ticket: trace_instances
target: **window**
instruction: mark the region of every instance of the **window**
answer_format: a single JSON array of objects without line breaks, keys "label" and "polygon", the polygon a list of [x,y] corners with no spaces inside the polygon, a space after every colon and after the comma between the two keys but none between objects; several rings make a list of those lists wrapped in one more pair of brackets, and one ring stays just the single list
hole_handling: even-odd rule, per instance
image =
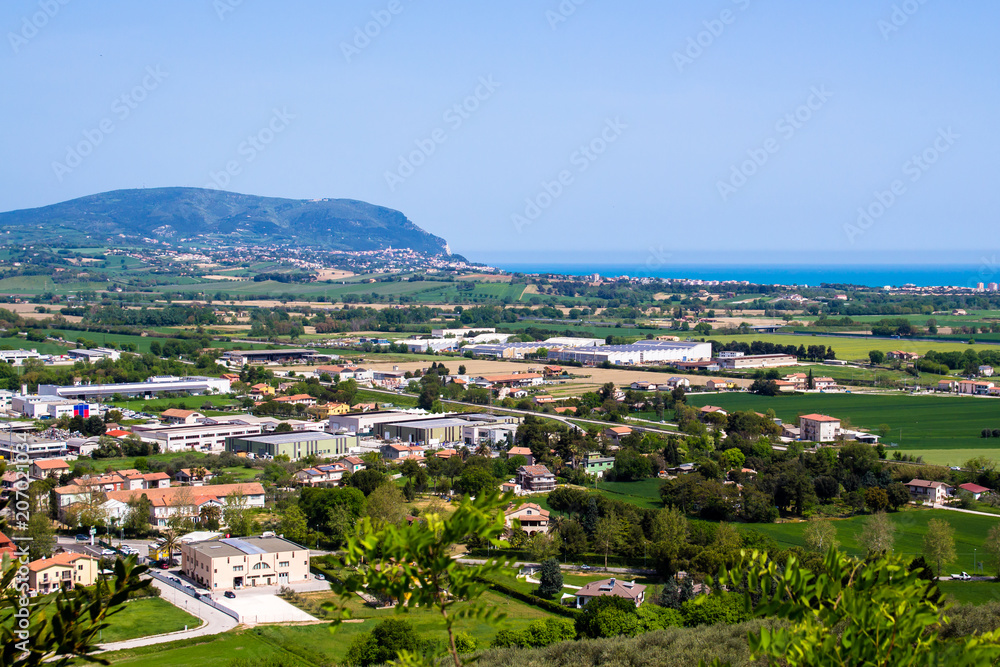
[{"label": "window", "polygon": [[253,566],[253,570],[270,569],[270,567],[267,563],[261,562],[259,562]]},{"label": "window", "polygon": [[283,561],[279,562],[279,567],[289,567],[290,563],[289,561]]},{"label": "window", "polygon": [[232,566],[232,571],[237,572],[242,572],[244,568],[244,566],[242,565]]}]

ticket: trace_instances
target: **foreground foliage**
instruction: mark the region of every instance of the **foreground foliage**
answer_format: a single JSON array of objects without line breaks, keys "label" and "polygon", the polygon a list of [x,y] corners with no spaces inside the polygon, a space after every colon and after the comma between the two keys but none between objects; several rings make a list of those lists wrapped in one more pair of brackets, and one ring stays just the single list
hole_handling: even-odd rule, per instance
[{"label": "foreground foliage", "polygon": [[[783,569],[763,553],[744,554],[741,566],[721,575],[717,584],[744,591],[746,608],[759,618],[777,618],[788,622],[787,627],[763,628],[748,635],[753,656],[769,660],[767,664],[797,666],[915,666],[946,665],[967,666],[994,665],[1000,658],[1000,630],[955,640],[944,639],[941,629],[949,622],[944,612],[947,606],[940,591],[900,558],[885,555],[865,561],[852,558],[831,548],[824,559],[822,571],[812,572],[790,557]],[[725,665],[717,658],[713,665]]]}]

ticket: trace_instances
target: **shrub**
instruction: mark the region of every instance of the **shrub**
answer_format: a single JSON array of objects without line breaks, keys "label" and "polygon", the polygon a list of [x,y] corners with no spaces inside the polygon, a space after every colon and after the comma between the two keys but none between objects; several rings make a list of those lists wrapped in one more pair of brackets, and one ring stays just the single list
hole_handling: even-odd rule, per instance
[{"label": "shrub", "polygon": [[583,611],[577,619],[575,625],[577,632],[581,637],[596,638],[620,636],[635,636],[642,630],[635,604],[622,598],[611,596],[604,596],[592,599],[584,606]]},{"label": "shrub", "polygon": [[382,621],[374,627],[372,631],[357,636],[351,645],[346,657],[346,663],[353,665],[359,665],[365,667],[372,665],[379,665],[396,659],[399,651],[404,650],[418,653],[422,647],[422,643],[413,627],[408,621],[390,618]]},{"label": "shrub", "polygon": [[467,654],[475,652],[477,648],[477,643],[470,633],[466,632],[460,632],[455,635],[455,643],[457,650],[460,654]]},{"label": "shrub", "polygon": [[730,593],[719,593],[711,595],[699,597],[684,603],[681,610],[685,625],[691,627],[703,625],[734,624],[748,620],[749,616],[744,607],[744,602],[741,596]]}]

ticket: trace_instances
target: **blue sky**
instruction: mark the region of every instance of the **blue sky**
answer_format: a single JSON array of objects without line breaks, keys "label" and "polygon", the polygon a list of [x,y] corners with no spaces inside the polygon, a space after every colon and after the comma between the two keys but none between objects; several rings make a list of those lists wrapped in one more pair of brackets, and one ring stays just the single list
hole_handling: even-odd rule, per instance
[{"label": "blue sky", "polygon": [[975,261],[995,248],[999,139],[997,130],[1000,3],[976,0],[946,4],[940,0],[808,2],[741,0],[678,3],[534,0],[487,3],[382,0],[346,3],[191,0],[87,3],[82,0],[7,0],[0,11],[4,130],[0,135],[0,210],[24,209],[118,188],[221,185],[237,192],[295,198],[355,198],[397,209],[471,259],[637,259],[656,253],[678,259],[716,254],[756,261],[783,258],[915,256]]}]

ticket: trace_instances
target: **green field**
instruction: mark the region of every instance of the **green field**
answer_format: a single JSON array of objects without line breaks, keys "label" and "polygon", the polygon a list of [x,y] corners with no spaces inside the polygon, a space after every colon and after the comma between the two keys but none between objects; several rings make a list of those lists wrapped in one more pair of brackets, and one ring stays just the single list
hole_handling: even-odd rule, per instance
[{"label": "green field", "polygon": [[[334,631],[326,624],[274,626],[264,626],[249,630],[239,630],[214,636],[121,651],[104,656],[116,665],[141,665],[147,667],[195,666],[200,667],[228,667],[235,658],[260,659],[279,657],[287,664],[318,665],[335,664],[344,659],[354,637],[370,630],[378,620],[395,616],[393,610],[375,610],[351,602],[352,614],[364,620],[359,623],[346,623]],[[497,628],[475,619],[461,619],[456,622],[457,630],[470,632],[482,648],[487,646],[499,628],[522,629],[532,621],[552,617],[547,612],[488,590],[482,597],[489,606],[501,608],[508,616]],[[429,609],[415,609],[401,616],[411,623],[423,639],[443,640],[446,636],[440,615]],[[328,599],[331,594],[321,594],[322,599]]]},{"label": "green field", "polygon": [[900,449],[909,453],[933,457],[936,463],[959,465],[969,458],[969,451],[990,455],[1000,453],[1000,441],[979,438],[983,428],[1000,428],[1000,404],[995,399],[934,395],[872,394],[813,394],[767,397],[744,393],[690,396],[689,403],[694,406],[716,405],[731,411],[748,410],[763,412],[770,408],[786,423],[796,423],[799,415],[818,413],[849,420],[854,427],[865,427],[877,433],[881,424],[887,424],[891,431],[884,443],[896,443]]},{"label": "green field", "polygon": [[[946,564],[942,574],[963,571],[973,572],[974,555],[979,561],[984,559],[983,543],[989,529],[1000,522],[1000,517],[989,517],[946,510],[913,509],[889,515],[896,527],[894,554],[914,557],[922,554],[922,545],[928,522],[932,519],[944,519],[954,527],[957,557],[955,561]],[[740,528],[754,530],[773,537],[782,548],[795,546],[804,547],[803,532],[808,522],[772,524],[741,524]],[[861,531],[864,517],[858,516],[847,519],[832,520],[836,528],[841,550],[856,556],[864,555],[856,537]]]},{"label": "green field", "polygon": [[29,341],[21,337],[10,337],[0,338],[0,350],[11,349],[35,349],[41,354],[48,354],[61,355],[66,353],[69,347],[60,345],[53,342],[41,342]]},{"label": "green field", "polygon": [[[960,603],[977,605],[1000,601],[1000,582],[988,581],[939,581],[938,585],[939,589],[954,601]],[[987,575],[996,573],[986,571]]]},{"label": "green field", "polygon": [[[942,352],[956,351],[963,352],[970,347],[967,343],[957,342],[925,341],[914,341],[902,339],[870,339],[817,335],[763,334],[746,334],[727,336],[710,334],[706,336],[700,336],[691,340],[714,340],[721,343],[732,342],[750,342],[757,341],[796,346],[825,345],[833,348],[838,359],[846,360],[867,359],[869,351],[874,350],[888,351],[901,350],[918,353],[922,355],[931,350]],[[996,349],[996,346],[978,344],[971,346],[975,349]]]}]

